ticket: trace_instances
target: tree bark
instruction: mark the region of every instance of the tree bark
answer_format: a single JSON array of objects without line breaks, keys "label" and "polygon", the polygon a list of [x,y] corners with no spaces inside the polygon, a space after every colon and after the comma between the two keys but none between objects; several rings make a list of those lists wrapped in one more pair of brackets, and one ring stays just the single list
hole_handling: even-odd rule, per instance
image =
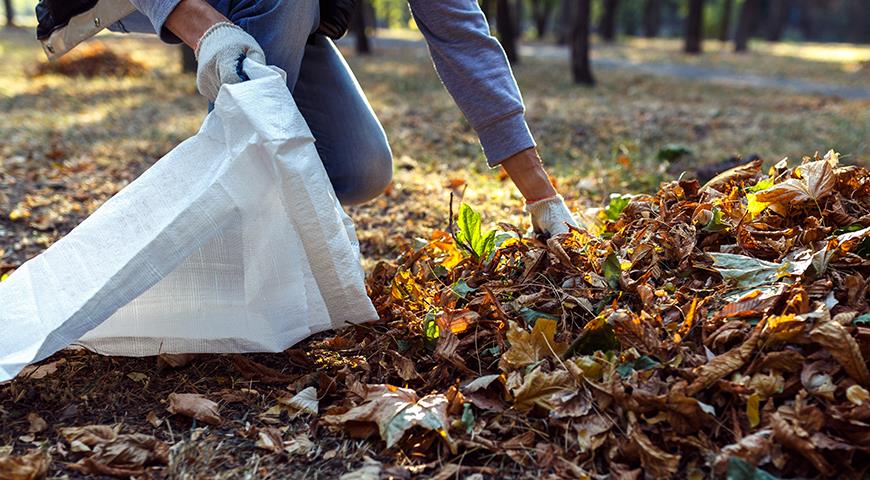
[{"label": "tree bark", "polygon": [[688,5],[688,12],[686,20],[685,37],[685,52],[691,54],[700,54],[702,51],[703,25],[703,18],[704,0],[689,0]]},{"label": "tree bark", "polygon": [[356,52],[361,55],[366,55],[371,53],[371,48],[367,28],[368,28],[367,13],[368,8],[366,0],[359,0],[356,5],[356,9],[354,13],[354,17],[352,23],[356,38]]},{"label": "tree bark", "polygon": [[521,39],[524,30],[523,28],[524,6],[524,0],[514,0],[513,11],[513,17],[515,24],[514,32],[517,39]]},{"label": "tree bark", "polygon": [[661,22],[661,0],[646,0],[644,7],[643,18],[643,33],[646,38],[653,38],[658,36]]},{"label": "tree bark", "polygon": [[491,19],[493,18],[492,13],[494,2],[493,0],[481,0],[481,9],[487,19],[487,21],[490,25],[492,24]]},{"label": "tree bark", "polygon": [[4,0],[5,13],[6,23],[6,27],[15,27],[15,14],[12,4],[11,0]]},{"label": "tree bark", "polygon": [[577,7],[577,0],[561,0],[560,6],[557,43],[560,45],[565,45],[571,42],[575,21],[575,15]]},{"label": "tree bark", "polygon": [[548,0],[532,0],[532,16],[533,14],[538,39],[543,39],[547,32],[550,18],[553,9],[554,3]]},{"label": "tree bark", "polygon": [[769,12],[768,19],[766,23],[767,40],[775,42],[780,41],[785,29],[791,7],[791,0],[771,0],[769,3]]},{"label": "tree bark", "polygon": [[572,30],[571,35],[571,59],[573,79],[575,83],[593,86],[595,81],[591,68],[590,59],[590,46],[591,0],[575,0],[575,5]]},{"label": "tree bark", "polygon": [[616,27],[617,13],[619,5],[619,0],[604,0],[603,3],[604,10],[599,25],[599,33],[602,39],[607,42],[612,42],[616,36]]},{"label": "tree bark", "polygon": [[182,43],[179,47],[180,48],[182,72],[187,73],[197,73],[197,61],[194,52],[191,48],[186,45]]},{"label": "tree bark", "polygon": [[759,0],[745,0],[741,8],[735,35],[735,52],[744,52],[748,50],[748,42],[757,17],[759,4]]},{"label": "tree bark", "polygon": [[730,37],[731,19],[733,12],[733,0],[724,0],[721,20],[718,38],[721,42],[727,42]]},{"label": "tree bark", "polygon": [[514,64],[519,62],[514,16],[511,7],[511,2],[508,0],[498,0],[496,12],[496,28],[500,42],[510,63]]}]

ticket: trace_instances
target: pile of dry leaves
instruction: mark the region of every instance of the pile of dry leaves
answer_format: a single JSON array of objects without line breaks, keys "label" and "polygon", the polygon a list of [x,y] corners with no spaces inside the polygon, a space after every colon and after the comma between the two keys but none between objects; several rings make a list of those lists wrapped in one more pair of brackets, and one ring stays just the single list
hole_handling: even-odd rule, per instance
[{"label": "pile of dry leaves", "polygon": [[114,51],[106,47],[102,42],[95,41],[84,44],[56,61],[39,63],[35,68],[34,75],[58,74],[71,77],[82,76],[89,78],[105,76],[123,77],[128,76],[134,77],[143,75],[146,70],[145,65],[133,59],[130,55]]},{"label": "pile of dry leaves", "polygon": [[736,478],[768,478],[766,471],[778,476],[864,476],[870,466],[870,376],[865,360],[870,352],[870,317],[867,280],[870,276],[870,172],[857,166],[840,166],[836,152],[789,167],[784,160],[765,173],[759,160],[725,172],[703,186],[693,180],[664,183],[657,195],[613,196],[608,206],[585,219],[587,227],[544,243],[528,239],[507,224],[499,231],[485,231],[473,210],[463,204],[451,233],[440,232],[393,263],[379,263],[370,280],[370,293],[384,321],[356,329],[305,350],[337,379],[338,394],[320,421],[356,436],[379,435],[388,447],[398,447],[411,458],[463,451],[463,464],[480,465],[499,455],[535,470],[572,478],[610,473],[619,478],[701,478],[726,474]]},{"label": "pile of dry leaves", "polygon": [[[722,173],[703,186],[693,179],[665,183],[655,195],[613,195],[607,207],[586,213],[583,227],[543,243],[506,224],[490,231],[470,206],[461,205],[453,225],[410,247],[396,261],[377,264],[369,279],[369,292],[383,320],[316,337],[281,355],[210,357],[185,373],[185,358],[160,358],[171,369],[158,373],[127,372],[111,359],[86,362],[72,354],[36,367],[4,389],[20,443],[56,429],[54,447],[11,455],[11,446],[0,450],[0,478],[40,478],[49,470],[50,454],[72,471],[88,474],[191,478],[214,472],[256,471],[298,464],[331,478],[351,465],[351,478],[409,478],[426,473],[440,479],[524,475],[534,478],[683,478],[864,477],[870,472],[870,377],[865,359],[870,355],[870,171],[840,164],[835,152],[789,167],[784,160],[765,173],[759,160]],[[69,424],[80,415],[74,403],[57,403],[60,415],[47,408],[55,402],[38,380],[61,367],[53,382],[63,386],[72,367],[115,385],[136,384],[133,395],[87,387],[79,395],[100,405],[115,403],[98,417],[109,422],[119,410],[127,417],[125,426]],[[178,440],[171,427],[185,428],[179,417],[194,421],[189,438]],[[24,404],[40,397],[47,421]],[[366,443],[347,443],[349,437],[371,439]]]}]

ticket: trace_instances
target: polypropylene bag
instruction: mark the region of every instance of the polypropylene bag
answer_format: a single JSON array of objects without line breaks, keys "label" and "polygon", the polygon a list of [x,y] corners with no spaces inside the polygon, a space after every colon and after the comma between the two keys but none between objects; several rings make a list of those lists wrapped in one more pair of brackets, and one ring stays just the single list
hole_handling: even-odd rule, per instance
[{"label": "polypropylene bag", "polygon": [[175,148],[63,238],[0,282],[0,381],[11,379],[25,366],[75,342],[102,354],[139,356],[167,353],[280,351],[318,331],[378,318],[367,294],[352,222],[341,208],[313,143],[314,139],[287,89],[282,71],[245,60],[244,69],[252,80],[222,87],[213,109],[196,135]]}]

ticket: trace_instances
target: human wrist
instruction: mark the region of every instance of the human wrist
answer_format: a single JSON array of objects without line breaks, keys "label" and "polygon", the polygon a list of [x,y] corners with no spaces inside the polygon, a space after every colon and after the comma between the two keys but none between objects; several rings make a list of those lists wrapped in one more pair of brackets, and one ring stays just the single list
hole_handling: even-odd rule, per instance
[{"label": "human wrist", "polygon": [[167,18],[164,26],[191,48],[195,50],[199,41],[208,30],[218,23],[229,22],[227,18],[204,0],[181,0]]}]

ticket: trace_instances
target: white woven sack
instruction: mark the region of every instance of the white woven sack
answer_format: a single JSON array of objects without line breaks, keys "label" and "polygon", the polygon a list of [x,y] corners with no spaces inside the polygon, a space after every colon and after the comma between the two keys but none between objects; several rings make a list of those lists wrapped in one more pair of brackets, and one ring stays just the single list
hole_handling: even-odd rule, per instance
[{"label": "white woven sack", "polygon": [[63,238],[0,282],[0,381],[11,379],[24,367],[75,342],[102,354],[135,356],[189,352],[278,352],[318,331],[377,319],[377,313],[366,294],[353,225],[339,204],[313,143],[313,138],[278,70],[245,60],[244,68],[251,81],[224,86],[199,132],[166,155]]}]

